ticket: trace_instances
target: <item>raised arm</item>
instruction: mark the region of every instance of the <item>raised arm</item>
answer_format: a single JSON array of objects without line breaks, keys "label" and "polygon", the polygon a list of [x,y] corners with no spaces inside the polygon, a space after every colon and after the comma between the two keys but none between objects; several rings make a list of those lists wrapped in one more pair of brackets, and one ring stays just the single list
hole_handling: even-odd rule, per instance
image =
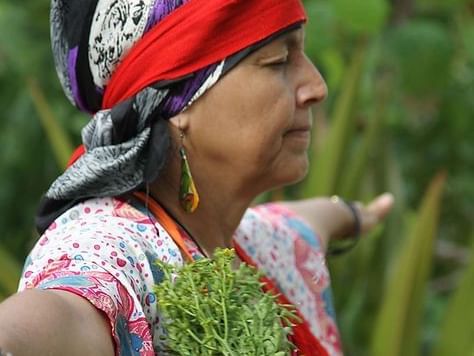
[{"label": "raised arm", "polygon": [[[324,250],[325,250],[330,239],[339,239],[349,237],[354,231],[355,223],[353,213],[349,207],[344,202],[326,197],[287,202],[282,203],[304,219],[321,238]],[[353,204],[360,221],[360,227],[361,233],[368,232],[384,219],[391,209],[393,205],[394,199],[390,192],[379,196],[366,205],[359,203]]]},{"label": "raised arm", "polygon": [[0,348],[5,354],[9,353],[13,356],[47,355],[52,356],[74,355],[114,356],[114,345],[107,319],[87,300],[68,292],[51,290],[46,291],[33,289],[16,294],[0,304]]}]

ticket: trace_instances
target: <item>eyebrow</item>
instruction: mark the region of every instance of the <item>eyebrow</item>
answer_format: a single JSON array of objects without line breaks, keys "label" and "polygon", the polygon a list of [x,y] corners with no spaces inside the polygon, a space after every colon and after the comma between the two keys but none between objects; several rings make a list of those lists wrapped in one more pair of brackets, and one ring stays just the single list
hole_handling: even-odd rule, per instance
[{"label": "eyebrow", "polygon": [[282,38],[287,46],[291,47],[300,46],[302,43],[304,46],[304,31],[301,29],[297,29],[299,30],[295,30],[288,33]]},{"label": "eyebrow", "polygon": [[269,43],[270,47],[266,49],[265,46],[258,50],[254,53],[259,61],[267,58],[276,57],[275,52],[281,53],[283,51],[288,52],[293,48],[304,47],[304,43],[302,43],[301,38],[304,37],[304,31],[301,29],[296,29],[286,33],[275,39],[273,43]]}]

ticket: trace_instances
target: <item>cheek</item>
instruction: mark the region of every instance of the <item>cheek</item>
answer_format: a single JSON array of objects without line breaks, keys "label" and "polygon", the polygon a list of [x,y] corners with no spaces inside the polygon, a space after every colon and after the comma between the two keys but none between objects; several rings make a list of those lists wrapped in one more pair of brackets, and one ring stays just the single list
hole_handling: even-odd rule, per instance
[{"label": "cheek", "polygon": [[294,118],[294,106],[291,96],[281,95],[278,97],[273,97],[273,100],[269,101],[265,107],[263,107],[259,118],[259,126],[258,131],[260,134],[260,142],[262,147],[261,151],[262,157],[259,158],[263,159],[270,160],[278,155],[282,149],[283,141],[283,136],[290,127],[292,126]]},{"label": "cheek", "polygon": [[268,75],[268,72],[244,73],[246,75],[232,76],[232,71],[228,77],[222,79],[202,102],[199,109],[193,117],[195,132],[189,132],[193,138],[197,138],[196,149],[202,153],[221,163],[225,161],[234,160],[233,165],[246,165],[250,167],[266,167],[278,156],[282,146],[282,136],[292,124],[294,118],[295,104],[294,94],[283,77],[276,75]]},{"label": "cheek", "polygon": [[237,120],[239,125],[238,130],[241,133],[239,137],[244,154],[244,162],[252,171],[254,176],[264,174],[272,170],[279,158],[283,149],[283,135],[293,123],[295,107],[293,97],[287,88],[280,81],[273,82],[267,80],[264,87],[259,90],[255,90],[245,97],[240,99],[242,104],[239,111],[241,113]]}]

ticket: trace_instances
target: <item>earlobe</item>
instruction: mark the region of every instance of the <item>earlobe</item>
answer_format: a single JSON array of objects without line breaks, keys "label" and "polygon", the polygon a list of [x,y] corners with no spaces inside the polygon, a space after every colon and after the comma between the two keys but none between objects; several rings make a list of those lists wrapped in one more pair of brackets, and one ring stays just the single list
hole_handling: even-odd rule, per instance
[{"label": "earlobe", "polygon": [[169,119],[170,124],[181,131],[187,131],[187,130],[189,126],[189,115],[185,112],[183,112]]}]

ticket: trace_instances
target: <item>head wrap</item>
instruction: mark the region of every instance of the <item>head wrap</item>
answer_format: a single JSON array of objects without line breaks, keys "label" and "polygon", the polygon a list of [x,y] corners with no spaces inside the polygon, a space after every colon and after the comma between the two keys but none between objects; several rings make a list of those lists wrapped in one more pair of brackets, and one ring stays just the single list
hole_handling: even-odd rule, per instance
[{"label": "head wrap", "polygon": [[301,0],[52,0],[51,15],[51,40],[58,75],[67,97],[78,108],[93,115],[92,121],[81,131],[85,150],[51,186],[47,192],[40,208],[38,224],[39,229],[58,214],[58,206],[64,207],[72,202],[94,196],[110,196],[123,194],[155,179],[164,163],[168,141],[166,120],[184,110],[202,95],[238,62],[252,51],[262,46],[278,34],[302,23],[306,18]]}]

